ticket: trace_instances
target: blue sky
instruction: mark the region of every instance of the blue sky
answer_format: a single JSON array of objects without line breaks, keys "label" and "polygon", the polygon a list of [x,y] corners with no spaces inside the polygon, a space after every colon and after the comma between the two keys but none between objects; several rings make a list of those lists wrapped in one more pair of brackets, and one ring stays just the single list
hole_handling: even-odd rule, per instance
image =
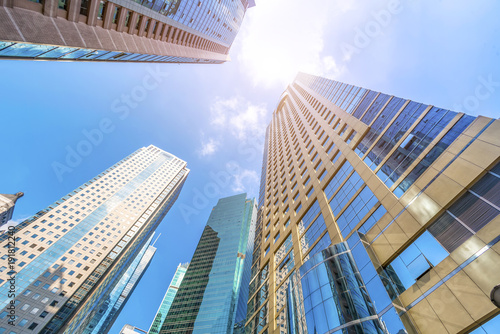
[{"label": "blue sky", "polygon": [[[148,328],[178,264],[190,260],[210,212],[218,198],[246,191],[250,197],[257,196],[265,128],[282,92],[300,70],[421,102],[472,114],[499,118],[500,94],[500,3],[493,1],[470,2],[460,1],[329,1],[267,0],[248,10],[239,34],[230,52],[231,62],[219,65],[61,63],[0,60],[0,83],[3,159],[0,169],[0,193],[26,192],[15,210],[15,220],[22,220],[55,201],[140,147],[153,144],[187,161],[191,171],[180,197],[158,229],[162,235],[156,245],[158,250],[148,270],[111,330],[115,334],[127,322],[144,329]],[[56,173],[53,166],[65,162],[68,150],[75,149],[89,131],[99,127],[104,122],[108,131],[70,171]],[[128,114],[124,114],[125,99],[134,94],[137,103],[128,107]],[[158,81],[150,81],[152,71],[156,73]],[[192,208],[187,215],[181,208]]]}]

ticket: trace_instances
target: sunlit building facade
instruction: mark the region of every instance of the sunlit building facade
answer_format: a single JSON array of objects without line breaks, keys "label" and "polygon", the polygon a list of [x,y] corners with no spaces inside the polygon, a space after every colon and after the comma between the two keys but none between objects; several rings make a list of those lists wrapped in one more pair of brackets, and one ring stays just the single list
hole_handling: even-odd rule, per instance
[{"label": "sunlit building facade", "polygon": [[[0,272],[0,332],[13,333],[83,333],[95,315],[107,303],[117,287],[123,284],[128,270],[148,243],[154,231],[176,200],[189,172],[184,161],[152,145],[138,150],[24,222],[16,226],[15,268],[5,266],[9,258],[7,254],[1,257]],[[10,277],[15,273],[15,297],[9,297]],[[2,249],[9,249],[9,234],[3,234],[0,239]],[[15,320],[9,316],[11,308],[15,307]],[[15,328],[8,322],[13,321]]]},{"label": "sunlit building facade", "polygon": [[166,316],[175,297],[189,265],[189,263],[185,263],[183,264],[179,264],[174,275],[160,306],[151,325],[149,329],[148,334],[158,334],[161,326],[166,317]]},{"label": "sunlit building facade", "polygon": [[228,52],[242,22],[247,8],[252,5],[245,0],[68,0],[7,0],[0,2],[0,58],[44,60],[79,61],[186,63],[221,63],[229,60]]},{"label": "sunlit building facade", "polygon": [[500,120],[470,116],[319,77],[300,73],[283,94],[267,128],[249,297],[246,333],[392,333],[495,333],[500,327],[500,310],[490,300],[490,292],[500,281],[500,135]]},{"label": "sunlit building facade", "polygon": [[160,334],[173,333],[210,333],[214,334],[225,333],[232,333],[234,328],[240,294],[240,288],[244,274],[248,237],[256,218],[256,202],[252,199],[246,199],[246,193],[220,199],[212,211],[182,282],[160,330]]}]

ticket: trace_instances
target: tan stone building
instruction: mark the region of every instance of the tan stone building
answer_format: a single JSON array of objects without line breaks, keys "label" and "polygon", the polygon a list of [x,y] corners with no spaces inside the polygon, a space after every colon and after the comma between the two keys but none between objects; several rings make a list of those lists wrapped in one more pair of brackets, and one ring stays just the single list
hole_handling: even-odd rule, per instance
[{"label": "tan stone building", "polygon": [[191,63],[221,63],[229,60],[228,52],[241,24],[247,8],[253,5],[244,0],[41,0],[0,0],[0,58],[19,59],[75,61],[144,62]]},{"label": "tan stone building", "polygon": [[500,326],[500,310],[490,300],[490,293],[500,280],[500,120],[470,116],[326,79],[301,73],[282,95],[267,131],[259,203],[259,211],[248,306],[247,333],[470,333],[498,333]]}]

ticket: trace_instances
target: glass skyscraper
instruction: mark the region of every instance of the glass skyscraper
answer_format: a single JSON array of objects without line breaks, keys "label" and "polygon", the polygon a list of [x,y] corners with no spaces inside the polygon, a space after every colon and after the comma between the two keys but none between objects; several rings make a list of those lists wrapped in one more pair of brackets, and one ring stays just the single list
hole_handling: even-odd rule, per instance
[{"label": "glass skyscraper", "polygon": [[488,299],[492,289],[500,281],[500,120],[471,116],[319,77],[300,73],[283,94],[267,128],[248,306],[246,333],[392,333],[495,333],[500,327],[500,310]]},{"label": "glass skyscraper", "polygon": [[229,60],[228,53],[242,22],[247,8],[253,5],[244,0],[73,0],[20,0],[0,3],[0,58],[44,60],[77,61],[197,63],[221,63]]},{"label": "glass skyscraper", "polygon": [[86,328],[83,332],[85,334],[101,334],[108,333],[115,321],[134,289],[137,285],[148,267],[156,251],[155,247],[151,245],[152,235],[148,241],[143,247],[116,286],[115,286],[104,304],[95,312]]},{"label": "glass skyscraper", "polygon": [[173,333],[232,333],[235,323],[236,315],[240,313],[238,309],[241,283],[244,276],[246,252],[250,230],[255,223],[256,209],[255,201],[246,198],[246,193],[220,199],[212,211],[182,282],[160,330],[160,334]]},{"label": "glass skyscraper", "polygon": [[[111,302],[117,287],[124,283],[126,277],[155,230],[177,198],[189,172],[185,162],[172,155],[153,146],[140,149],[17,226],[15,231],[16,243],[14,268],[0,267],[0,332],[11,331],[18,333],[30,332],[39,333],[83,333],[96,313]],[[15,296],[9,296],[10,276],[15,273]],[[0,237],[2,249],[9,248],[9,235],[5,234]],[[8,323],[12,320],[9,315],[14,306],[15,312],[14,328]],[[8,259],[7,254],[1,257],[4,261]]]},{"label": "glass skyscraper", "polygon": [[183,264],[179,264],[174,275],[160,306],[152,323],[148,332],[148,334],[158,334],[161,326],[166,317],[166,316],[175,297],[189,265],[189,263],[185,263]]}]

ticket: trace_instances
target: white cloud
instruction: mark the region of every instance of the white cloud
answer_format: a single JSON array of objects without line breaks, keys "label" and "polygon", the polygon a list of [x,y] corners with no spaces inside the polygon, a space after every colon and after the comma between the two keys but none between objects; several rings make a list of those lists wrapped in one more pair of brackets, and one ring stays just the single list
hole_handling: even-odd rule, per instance
[{"label": "white cloud", "polygon": [[16,226],[21,223],[27,219],[31,217],[32,216],[27,216],[25,217],[20,219],[10,220],[2,226],[0,228],[0,234],[1,232],[1,231],[5,231],[7,230],[9,226]]},{"label": "white cloud", "polygon": [[218,97],[212,105],[210,109],[211,111],[211,124],[217,127],[222,128],[239,140],[244,141],[253,138],[263,136],[267,125],[266,115],[268,115],[268,111],[265,104],[256,105],[240,97],[233,97],[229,99],[223,99]]},{"label": "white cloud", "polygon": [[203,133],[202,136],[202,140],[201,147],[198,151],[199,156],[203,157],[205,156],[209,156],[213,154],[218,150],[220,143],[216,140],[212,138],[205,139]]},{"label": "white cloud", "polygon": [[252,193],[252,191],[256,189],[256,185],[258,185],[260,180],[259,175],[257,171],[243,168],[241,168],[239,164],[233,161],[231,161],[226,164],[226,168],[232,171],[232,175],[233,177],[232,181],[231,186],[232,191],[239,193],[243,192]]}]

